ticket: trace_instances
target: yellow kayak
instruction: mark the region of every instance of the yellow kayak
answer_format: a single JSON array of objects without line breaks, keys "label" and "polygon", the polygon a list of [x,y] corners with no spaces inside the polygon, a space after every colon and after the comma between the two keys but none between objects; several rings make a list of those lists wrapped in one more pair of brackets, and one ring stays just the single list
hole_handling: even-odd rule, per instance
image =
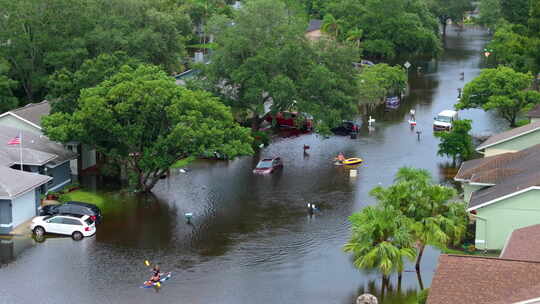
[{"label": "yellow kayak", "polygon": [[350,159],[346,159],[340,162],[338,161],[337,160],[336,165],[357,165],[362,163],[363,161],[362,159],[358,158],[348,158]]}]

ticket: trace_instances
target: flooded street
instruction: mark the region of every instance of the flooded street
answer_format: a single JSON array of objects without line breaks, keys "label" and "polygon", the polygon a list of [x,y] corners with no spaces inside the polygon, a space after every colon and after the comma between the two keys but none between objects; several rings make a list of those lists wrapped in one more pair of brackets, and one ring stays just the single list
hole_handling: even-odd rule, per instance
[{"label": "flooded street", "polygon": [[[76,242],[68,238],[47,238],[42,244],[27,238],[0,239],[0,303],[228,303],[232,304],[311,303],[350,303],[364,291],[379,295],[380,275],[354,269],[350,257],[341,250],[349,235],[348,216],[365,206],[375,203],[368,193],[374,186],[391,184],[396,170],[404,165],[428,169],[440,182],[447,182],[449,160],[436,155],[439,140],[432,135],[432,118],[443,109],[451,109],[456,100],[457,90],[478,74],[485,60],[480,52],[488,38],[484,31],[472,28],[460,33],[449,27],[445,53],[439,60],[420,64],[424,67],[421,74],[416,73],[417,63],[413,62],[410,75],[411,91],[398,110],[377,109],[372,115],[376,121],[372,130],[364,123],[357,139],[335,136],[326,139],[313,135],[277,139],[257,155],[230,161],[199,161],[191,165],[188,173],[175,172],[169,179],[161,180],[154,190],[158,202],[127,200],[119,195],[107,195],[110,209],[104,210],[104,222],[100,225],[96,236]],[[489,134],[507,127],[504,122],[480,110],[460,111],[461,118],[473,119],[473,133],[479,135]],[[144,264],[144,260],[159,263],[163,271],[173,271],[173,278],[165,283],[159,291],[138,288],[150,275],[150,271]],[[383,303],[404,303],[415,295],[419,283],[415,272],[405,272],[401,292],[390,292]],[[254,176],[251,171],[261,157],[281,156],[285,167],[271,176]],[[350,157],[360,157],[364,159],[356,178],[351,178],[347,169],[335,166],[331,160],[340,150]],[[425,287],[429,287],[437,262],[439,251],[430,248],[422,259],[422,279]],[[413,131],[407,122],[410,108],[415,108],[418,125]],[[322,211],[310,217],[306,211],[307,202],[316,204]],[[191,225],[186,224],[183,214],[191,211],[194,216]],[[310,145],[309,155],[303,155],[303,144]],[[460,72],[464,72],[464,81],[460,80]],[[415,131],[421,131],[419,141]],[[396,286],[393,274],[392,285]]]}]

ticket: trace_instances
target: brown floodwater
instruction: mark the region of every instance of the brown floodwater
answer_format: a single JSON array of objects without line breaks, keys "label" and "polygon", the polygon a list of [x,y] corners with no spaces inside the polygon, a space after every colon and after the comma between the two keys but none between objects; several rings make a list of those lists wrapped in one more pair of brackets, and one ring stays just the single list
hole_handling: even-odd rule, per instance
[{"label": "brown floodwater", "polygon": [[[450,184],[455,171],[450,160],[436,155],[438,141],[432,133],[432,119],[440,110],[451,109],[456,100],[457,90],[477,75],[485,62],[481,52],[488,37],[482,29],[472,28],[459,32],[450,28],[441,59],[427,62],[413,62],[410,75],[411,91],[397,110],[375,109],[371,114],[376,121],[371,129],[364,123],[357,139],[335,136],[326,139],[312,134],[278,139],[255,156],[229,161],[196,161],[186,174],[176,170],[170,178],[162,180],[155,188],[155,197],[143,199],[104,191],[107,202],[104,221],[98,228],[97,236],[77,242],[64,237],[49,237],[39,243],[30,238],[0,238],[0,303],[228,303],[232,304],[309,303],[351,303],[360,293],[369,292],[380,296],[380,273],[354,269],[350,257],[341,250],[349,235],[348,215],[376,202],[367,194],[374,186],[391,184],[394,174],[402,165],[428,169],[437,181]],[[401,287],[398,291],[395,275],[382,303],[404,303],[414,298],[419,287],[414,267],[408,264]],[[491,114],[478,110],[460,112],[461,117],[473,119],[473,132],[479,136],[505,129],[507,125]],[[173,271],[173,277],[158,290],[138,288],[151,275],[144,260],[161,264],[162,271]],[[271,176],[254,176],[251,171],[259,159],[268,156],[281,156],[285,167]],[[365,162],[358,168],[358,177],[350,178],[348,169],[335,166],[331,160],[340,150],[350,157],[361,157]],[[437,262],[439,251],[430,247],[424,255],[421,274],[425,287],[429,287]],[[418,124],[413,131],[407,123],[408,111],[415,107]],[[87,188],[99,187],[103,192],[108,184],[90,178],[84,181]],[[310,217],[305,210],[307,202],[316,204],[320,211]],[[187,224],[184,218],[186,212],[194,213],[191,224]],[[302,148],[305,143],[311,147],[305,156]],[[422,73],[415,72],[417,64],[423,67]],[[464,80],[460,80],[460,72],[464,72]],[[419,140],[416,131],[421,131]]]}]

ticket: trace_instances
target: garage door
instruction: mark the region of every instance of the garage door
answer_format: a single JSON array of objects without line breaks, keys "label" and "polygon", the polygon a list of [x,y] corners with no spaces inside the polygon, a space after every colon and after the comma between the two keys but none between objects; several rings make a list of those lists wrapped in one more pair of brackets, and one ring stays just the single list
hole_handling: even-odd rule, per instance
[{"label": "garage door", "polygon": [[12,202],[12,210],[13,228],[28,220],[36,215],[35,198],[35,191],[29,191],[29,192],[19,197],[15,198]]}]

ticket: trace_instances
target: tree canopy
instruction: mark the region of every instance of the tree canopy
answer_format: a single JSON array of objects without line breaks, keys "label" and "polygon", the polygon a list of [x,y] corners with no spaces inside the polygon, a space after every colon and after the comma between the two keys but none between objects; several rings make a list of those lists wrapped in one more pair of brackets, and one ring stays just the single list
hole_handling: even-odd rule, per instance
[{"label": "tree canopy", "polygon": [[487,111],[491,110],[495,110],[506,120],[510,123],[510,126],[516,126],[516,120],[519,114],[529,110],[536,104],[540,103],[540,93],[536,91],[530,90],[533,83],[533,75],[517,72],[510,68],[501,66],[495,69],[484,69],[479,76],[465,86],[463,92],[463,96],[456,105],[457,109],[481,108]]},{"label": "tree canopy", "polygon": [[472,6],[471,0],[455,0],[451,1],[443,0],[428,0],[428,5],[430,9],[434,16],[436,16],[443,28],[443,35],[447,34],[446,33],[446,29],[448,21],[451,20],[455,23],[459,22],[463,19],[465,12],[473,9],[473,4]]},{"label": "tree canopy", "polygon": [[338,25],[338,39],[343,40],[347,39],[347,35],[351,30],[360,29],[364,32],[361,40],[365,54],[369,57],[391,59],[399,55],[423,55],[436,56],[441,51],[438,22],[430,12],[425,1],[421,0],[404,1],[400,0],[388,0],[384,1],[374,0],[331,0],[325,6],[324,10],[325,18],[328,14],[332,15]]},{"label": "tree canopy", "polygon": [[0,44],[0,57],[5,58],[10,64],[9,77],[18,82],[18,86],[15,91],[16,96],[26,101],[39,101],[47,94],[46,87],[49,75],[60,70],[76,71],[85,60],[93,58],[103,53],[112,53],[116,51],[125,51],[129,56],[145,62],[163,66],[168,71],[178,71],[181,67],[185,52],[185,41],[192,33],[189,16],[176,4],[167,0],[148,1],[144,0],[124,0],[112,1],[90,0],[58,0],[44,1],[22,0],[15,1],[7,0],[0,0]]},{"label": "tree canopy", "polygon": [[117,74],[95,87],[83,90],[79,99],[77,109],[71,114],[59,112],[44,118],[43,123],[45,134],[54,140],[64,142],[75,140],[92,146],[109,158],[127,167],[133,182],[137,189],[146,192],[150,191],[159,179],[178,160],[200,155],[208,151],[214,151],[230,157],[252,153],[250,131],[236,124],[229,109],[209,93],[201,91],[192,91],[176,85],[173,79],[157,66],[141,65],[136,68],[124,65]]},{"label": "tree canopy", "polygon": [[364,67],[362,71],[358,76],[359,95],[360,103],[376,103],[381,101],[386,97],[392,95],[399,95],[406,88],[407,82],[407,77],[406,72],[401,66],[390,66],[386,64],[377,64],[370,67]]},{"label": "tree canopy", "polygon": [[448,132],[440,132],[435,135],[440,139],[438,154],[441,155],[446,155],[453,158],[452,159],[454,163],[458,159],[462,161],[470,159],[474,153],[474,147],[472,141],[472,137],[469,133],[471,129],[472,120],[458,120],[452,123],[452,129]]},{"label": "tree canopy", "polygon": [[293,11],[285,9],[284,3],[268,0],[255,0],[246,3],[237,13],[232,21],[219,16],[212,21],[217,46],[212,56],[212,62],[204,67],[207,88],[219,96],[236,112],[252,118],[254,130],[258,128],[258,124],[267,107],[273,112],[293,110],[313,115],[320,128],[333,124],[355,113],[354,98],[356,94],[355,73],[352,65],[357,53],[353,48],[346,46],[337,46],[335,41],[325,40],[312,44],[305,39],[304,32],[306,25]]}]

